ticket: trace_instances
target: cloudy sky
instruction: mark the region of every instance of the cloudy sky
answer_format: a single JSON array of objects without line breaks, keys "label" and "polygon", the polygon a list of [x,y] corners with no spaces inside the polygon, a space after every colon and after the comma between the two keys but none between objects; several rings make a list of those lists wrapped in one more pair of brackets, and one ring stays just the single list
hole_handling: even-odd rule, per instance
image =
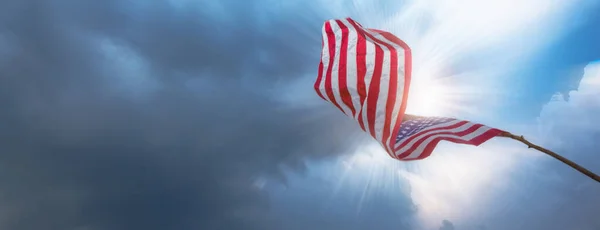
[{"label": "cloudy sky", "polygon": [[393,161],[351,121],[315,95],[312,85],[316,77],[321,43],[320,26],[327,19],[351,16],[365,26],[391,31],[410,45],[414,55],[414,72],[408,111],[415,114],[449,116],[475,120],[519,134],[556,151],[600,174],[600,44],[600,3],[594,0],[401,0],[279,0],[181,0],[159,1],[3,0],[0,5],[0,228],[15,230],[52,229],[94,230],[169,229],[234,230],[238,229],[283,230],[310,229],[491,230],[495,229],[600,230],[600,186],[573,170],[514,141],[495,139],[479,147],[460,146],[444,143],[427,160],[407,163]]}]

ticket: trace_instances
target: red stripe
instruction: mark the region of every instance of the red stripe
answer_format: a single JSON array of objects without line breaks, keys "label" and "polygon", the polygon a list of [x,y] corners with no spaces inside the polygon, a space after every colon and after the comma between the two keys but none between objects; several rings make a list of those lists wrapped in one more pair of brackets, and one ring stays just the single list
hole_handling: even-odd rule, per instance
[{"label": "red stripe", "polygon": [[357,33],[356,59],[357,65],[357,91],[360,101],[360,105],[358,117],[358,122],[362,130],[366,131],[364,123],[362,116],[364,104],[366,96],[366,86],[365,82],[366,70],[366,55],[367,57],[366,48],[366,40],[363,33],[360,29],[359,24],[355,22],[351,19],[347,18],[348,22],[353,26]]},{"label": "red stripe", "polygon": [[[318,70],[318,76],[316,81],[314,85],[314,88],[319,97],[320,97],[325,100],[325,98],[322,94],[319,88],[322,80],[323,74],[323,63],[322,58],[323,54],[322,51],[320,56],[321,56],[319,65]],[[324,46],[324,41],[322,38],[322,49]]]},{"label": "red stripe", "polygon": [[[399,132],[403,117],[405,113],[407,104],[408,95],[410,87],[412,67],[412,56],[410,47],[403,41],[389,32],[381,31],[382,36],[383,36],[388,40],[394,43],[403,48],[404,52],[404,85],[403,94],[400,111],[399,111],[396,123],[392,132],[392,137],[397,137]],[[390,146],[392,150],[395,144],[395,141],[390,141]]]},{"label": "red stripe", "polygon": [[[437,133],[434,133],[424,136],[413,145],[407,150],[403,153],[401,154],[405,157],[416,150],[421,144],[429,138],[433,136],[437,136],[441,135],[452,134],[458,137],[461,137],[473,132],[474,132],[478,129],[484,125],[479,124],[475,124],[465,130],[457,132],[455,131],[449,131]],[[404,155],[406,154],[404,153],[410,153],[408,154]],[[399,159],[401,159],[400,156]]]},{"label": "red stripe", "polygon": [[353,117],[356,112],[354,107],[352,103],[352,99],[349,92],[347,84],[347,60],[348,42],[348,38],[349,30],[340,20],[336,20],[336,22],[342,31],[342,42],[340,51],[339,68],[339,82],[340,94],[341,98],[344,103],[351,111]]},{"label": "red stripe", "polygon": [[460,144],[467,144],[471,145],[478,146],[483,143],[494,137],[498,136],[498,135],[504,131],[497,129],[491,129],[478,136],[477,136],[470,140],[465,140],[454,137],[441,137],[437,138],[427,145],[423,152],[419,156],[415,158],[409,159],[399,159],[405,161],[418,160],[426,158],[430,156],[435,148],[439,142],[443,140],[452,142]]},{"label": "red stripe", "polygon": [[[402,140],[402,144],[394,149],[395,152],[399,150],[404,147],[414,139],[420,137],[420,136],[428,134],[432,132],[443,130],[447,130],[457,128],[469,122],[467,121],[461,121],[457,123],[452,125],[446,126],[444,126],[428,130],[422,131],[418,133],[412,135],[405,140]],[[396,152],[396,154],[399,158],[401,157],[405,157],[409,154],[404,153],[399,155]]]},{"label": "red stripe", "polygon": [[[365,85],[366,66],[366,39],[362,36],[357,36],[357,69],[358,77],[357,84],[357,89],[360,99],[360,104],[363,105],[366,97],[366,83]],[[357,32],[359,31],[357,28]]]},{"label": "red stripe", "polygon": [[[402,143],[394,150],[398,150],[401,148],[405,146],[411,141],[414,139],[426,134],[437,131],[449,129],[453,129],[461,126],[467,123],[470,123],[467,121],[459,121],[459,122],[449,125],[447,125],[435,128],[434,129],[422,130],[412,135],[405,140],[402,140]],[[448,124],[452,122],[457,120],[452,120],[441,124]],[[438,125],[440,124],[435,124]]]},{"label": "red stripe", "polygon": [[325,87],[326,93],[329,98],[331,103],[332,103],[339,109],[343,112],[343,110],[336,101],[336,100],[333,94],[333,91],[331,83],[332,77],[332,68],[335,57],[335,45],[336,41],[335,39],[335,35],[331,27],[330,21],[327,21],[325,25],[326,32],[328,40],[330,59],[329,57],[329,62],[325,79]]},{"label": "red stripe", "polygon": [[383,50],[379,44],[374,43],[375,47],[375,64],[372,78],[369,87],[367,102],[367,118],[369,125],[370,131],[372,136],[376,138],[375,129],[376,113],[378,105],[378,101],[380,89],[380,83],[382,72],[383,58]]}]

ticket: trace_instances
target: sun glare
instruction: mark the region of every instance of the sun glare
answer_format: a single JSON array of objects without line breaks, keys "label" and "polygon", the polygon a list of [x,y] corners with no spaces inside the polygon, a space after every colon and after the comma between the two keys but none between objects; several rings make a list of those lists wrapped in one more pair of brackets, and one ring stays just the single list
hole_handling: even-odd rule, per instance
[{"label": "sun glare", "polygon": [[419,78],[411,84],[411,88],[409,92],[408,102],[407,107],[406,113],[415,115],[432,116],[437,116],[443,112],[440,103],[445,100],[444,97],[444,88],[441,84],[436,84],[433,80],[426,78]]},{"label": "sun glare", "polygon": [[[415,115],[430,116],[440,116],[444,115],[449,111],[445,111],[449,104],[453,104],[449,89],[451,87],[443,82],[445,81],[438,80],[449,76],[444,76],[439,72],[440,67],[429,64],[425,67],[415,66],[412,76],[407,105],[406,113]],[[414,61],[419,63],[419,59]]]}]

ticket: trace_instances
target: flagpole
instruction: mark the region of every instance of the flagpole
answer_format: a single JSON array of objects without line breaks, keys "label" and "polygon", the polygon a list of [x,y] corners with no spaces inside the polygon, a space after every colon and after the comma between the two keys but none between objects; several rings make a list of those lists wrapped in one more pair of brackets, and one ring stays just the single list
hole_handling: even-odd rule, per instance
[{"label": "flagpole", "polygon": [[551,156],[556,159],[566,164],[596,181],[600,183],[600,176],[597,175],[585,168],[562,156],[549,150],[542,147],[534,144],[525,139],[523,136],[518,136],[508,132],[503,132],[505,133],[500,134],[500,136],[510,138],[519,141],[528,146],[528,148],[532,148]]}]

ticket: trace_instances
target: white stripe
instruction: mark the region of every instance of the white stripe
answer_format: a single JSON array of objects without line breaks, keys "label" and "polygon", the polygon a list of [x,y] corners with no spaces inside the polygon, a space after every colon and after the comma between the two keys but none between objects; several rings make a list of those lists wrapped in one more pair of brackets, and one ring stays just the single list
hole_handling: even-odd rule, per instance
[{"label": "white stripe", "polygon": [[361,106],[360,103],[360,97],[358,93],[358,84],[357,58],[357,54],[358,34],[353,25],[349,23],[347,19],[343,19],[342,21],[344,25],[348,28],[348,38],[347,65],[347,85],[356,114],[354,115],[354,119],[358,121],[358,118]]},{"label": "white stripe", "polygon": [[384,128],[386,120],[386,107],[388,100],[388,95],[390,80],[390,73],[391,51],[387,47],[380,43],[379,46],[383,52],[383,60],[382,64],[380,80],[379,85],[379,95],[377,101],[377,106],[375,118],[375,127],[376,139],[383,143],[383,138]]},{"label": "white stripe", "polygon": [[391,127],[391,134],[389,138],[386,143],[387,147],[391,145],[391,141],[397,139],[393,132],[397,124],[402,122],[398,117],[403,102],[404,94],[405,76],[403,71],[401,72],[400,70],[404,64],[404,56],[399,54],[398,57],[398,67],[397,74],[398,72],[397,86],[396,99],[395,104],[392,111],[392,119],[390,123]]},{"label": "white stripe", "polygon": [[334,33],[336,42],[335,47],[335,54],[332,71],[331,77],[331,83],[335,100],[345,114],[349,116],[353,116],[352,115],[350,108],[343,102],[341,94],[340,81],[339,64],[341,57],[342,42],[343,32],[335,20],[331,20],[330,22],[332,30]]},{"label": "white stripe", "polygon": [[[486,126],[482,126],[477,129],[477,130],[466,135],[461,137],[454,134],[435,135],[428,138],[424,141],[412,152],[410,156],[409,156],[404,159],[409,160],[414,159],[420,157],[428,144],[432,142],[434,139],[451,137],[459,139],[465,141],[470,141],[475,138],[483,134],[491,129],[491,128]],[[470,124],[474,125],[473,123]]]},{"label": "white stripe", "polygon": [[[375,45],[367,40],[366,43],[366,50],[365,61],[366,65],[365,84],[365,88],[366,96],[364,104],[363,102],[362,112],[363,122],[367,133],[370,133],[370,127],[369,122],[367,116],[368,107],[369,91],[371,81],[373,74],[375,63]],[[369,39],[366,36],[365,39]]]},{"label": "white stripe", "polygon": [[430,135],[435,135],[444,132],[460,132],[466,130],[476,124],[468,122],[458,127],[450,129],[444,129],[432,131],[426,134],[424,134],[418,133],[419,136],[410,141],[409,144],[408,144],[404,146],[396,152],[405,152],[407,151],[415,145],[415,143]]},{"label": "white stripe", "polygon": [[[431,130],[439,128],[451,126],[456,124],[460,122],[462,122],[462,120],[452,120],[452,121],[439,124],[428,127],[410,136],[417,136],[425,134]],[[404,137],[406,138],[396,143],[395,148],[397,148],[403,143],[411,137]]]},{"label": "white stripe", "polygon": [[327,95],[325,88],[325,82],[327,70],[329,63],[330,56],[329,55],[329,50],[328,39],[326,31],[326,24],[325,22],[322,28],[322,37],[323,41],[322,56],[321,60],[323,63],[322,78],[320,83],[318,89],[321,93],[325,99],[326,101],[330,101]]}]

